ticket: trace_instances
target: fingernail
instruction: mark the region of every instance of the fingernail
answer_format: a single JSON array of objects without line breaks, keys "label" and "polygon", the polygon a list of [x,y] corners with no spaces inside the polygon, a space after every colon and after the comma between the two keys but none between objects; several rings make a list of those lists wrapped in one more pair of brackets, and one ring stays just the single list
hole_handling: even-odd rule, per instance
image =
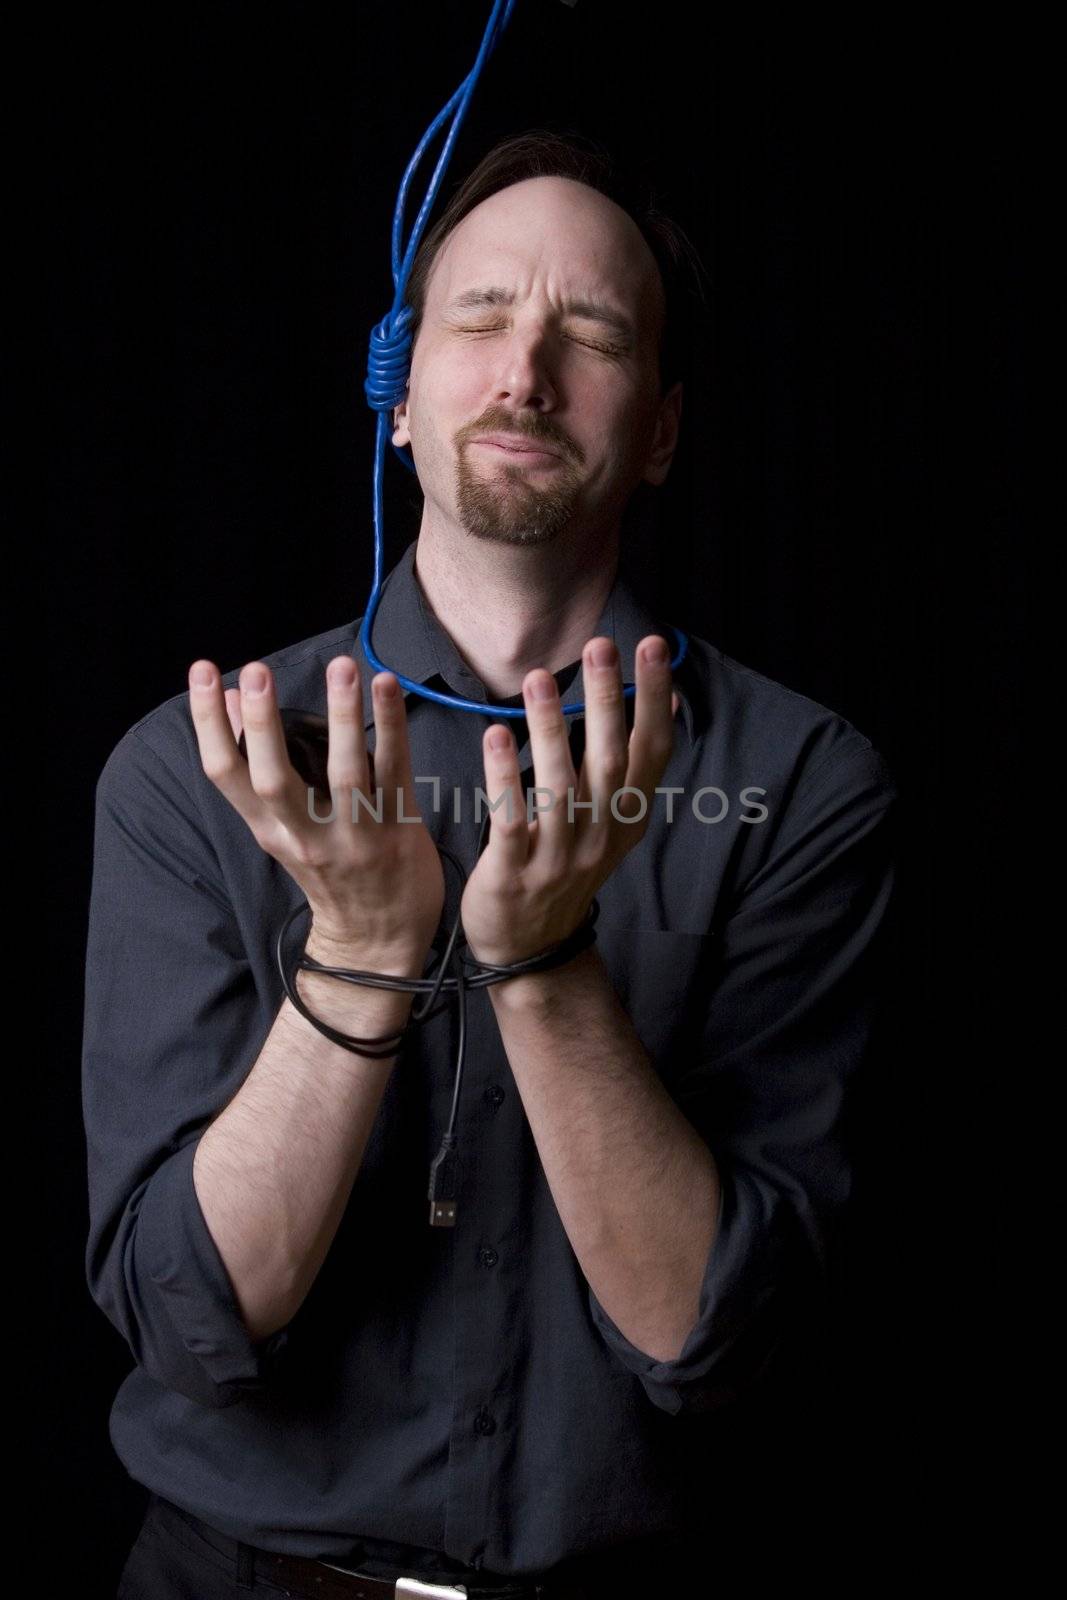
[{"label": "fingernail", "polygon": [[490,748],[500,751],[507,749],[509,742],[509,735],[506,730],[497,728],[490,731],[488,738]]},{"label": "fingernail", "polygon": [[265,668],[255,668],[248,671],[241,679],[241,686],[244,691],[254,695],[262,693],[267,689],[267,674]]},{"label": "fingernail", "polygon": [[660,641],[646,646],[642,652],[644,661],[649,665],[662,664],[669,659],[668,652],[664,644]]},{"label": "fingernail", "polygon": [[214,680],[213,670],[208,665],[201,665],[193,668],[191,676],[192,682],[197,688],[207,688],[211,686]]},{"label": "fingernail", "polygon": [[533,698],[540,701],[550,700],[556,692],[556,686],[553,678],[542,675],[532,680],[530,684],[530,693]]},{"label": "fingernail", "polygon": [[590,653],[593,664],[598,667],[607,667],[613,665],[615,654],[614,646],[609,640],[599,640],[590,647]]}]

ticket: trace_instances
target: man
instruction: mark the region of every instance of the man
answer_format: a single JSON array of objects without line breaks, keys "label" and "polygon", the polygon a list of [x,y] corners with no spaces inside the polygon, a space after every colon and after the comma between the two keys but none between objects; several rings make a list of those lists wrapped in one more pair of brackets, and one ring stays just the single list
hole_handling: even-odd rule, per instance
[{"label": "man", "polygon": [[[520,139],[492,154],[460,193],[420,261],[418,333],[393,443],[411,448],[425,500],[419,534],[385,584],[372,640],[378,656],[421,685],[526,712],[515,724],[399,694],[394,671],[372,673],[353,623],[226,674],[198,660],[185,694],[152,711],[120,740],[99,781],[84,1072],[92,1210],[88,1283],[137,1360],[111,1413],[114,1448],[154,1499],[123,1576],[123,1594],[219,1592],[263,1578],[295,1594],[391,1594],[398,1578],[489,1593],[607,1595],[686,1523],[676,1417],[698,1418],[713,1443],[718,1410],[753,1385],[798,1318],[849,1185],[840,1145],[841,1095],[867,1040],[870,958],[892,885],[892,780],[877,750],[845,720],[693,639],[673,686],[670,628],[649,614],[618,573],[621,514],[639,484],[664,481],[679,437],[682,384],[662,385],[668,293],[648,232],[556,144],[553,171]],[[458,1131],[460,1174],[452,1227],[427,1226],[427,1172],[450,1116],[457,1046],[455,1009],[412,1029],[392,1056],[361,1056],[329,1037],[285,998],[274,947],[286,919],[307,901],[306,921],[287,947],[332,968],[418,980],[459,913],[473,959],[512,965],[572,935],[597,899],[597,941],[563,965],[468,993]],[[353,1039],[393,1041],[411,1018],[413,995],[299,969],[296,988],[313,1018]],[[322,822],[287,755],[279,711],[327,711],[333,820]],[[494,808],[481,855],[477,788]],[[438,844],[464,862],[465,885],[443,869]],[[353,790],[382,804],[349,810]]]}]

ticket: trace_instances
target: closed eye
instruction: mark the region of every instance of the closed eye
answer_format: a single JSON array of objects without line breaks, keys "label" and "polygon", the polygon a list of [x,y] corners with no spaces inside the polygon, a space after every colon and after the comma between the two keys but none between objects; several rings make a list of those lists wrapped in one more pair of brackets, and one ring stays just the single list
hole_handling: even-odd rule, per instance
[{"label": "closed eye", "polygon": [[[566,334],[565,337],[572,337],[574,342],[606,354],[619,355],[623,353],[620,347],[613,346],[575,338]],[[463,333],[483,333],[501,331],[497,328],[491,327],[481,327],[477,328],[459,328],[455,331]]]}]

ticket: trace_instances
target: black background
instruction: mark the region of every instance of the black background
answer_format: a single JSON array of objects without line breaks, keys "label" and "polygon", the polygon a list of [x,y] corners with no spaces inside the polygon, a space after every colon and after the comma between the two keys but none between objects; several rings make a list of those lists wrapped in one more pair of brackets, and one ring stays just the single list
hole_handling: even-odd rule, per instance
[{"label": "black background", "polygon": [[[896,8],[875,16],[719,10],[522,0],[476,91],[433,212],[495,139],[534,126],[581,130],[642,167],[703,256],[711,301],[686,386],[681,445],[666,485],[631,523],[627,558],[679,625],[849,717],[886,754],[904,794],[902,880],[881,1042],[852,1108],[859,1174],[831,1325],[779,1395],[723,1436],[736,1456],[735,1496],[709,1507],[706,1573],[722,1572],[729,1554],[756,1578],[771,1552],[750,1530],[801,1529],[786,1546],[795,1577],[885,1568],[931,1534],[948,1561],[953,1513],[1007,1412],[996,1352],[1010,1322],[1003,1169],[1016,1103],[994,1091],[1017,1022],[1003,807],[1020,759],[1022,312],[1025,211],[1019,188],[1022,90],[1016,43]],[[373,416],[363,397],[369,331],[391,306],[390,237],[398,185],[419,138],[473,65],[490,6],[370,4],[93,12],[56,30],[45,97],[53,443],[48,479],[50,682],[66,754],[63,827],[54,831],[52,1039],[57,1053],[41,1115],[52,1159],[42,1191],[44,1471],[86,1578],[110,1595],[145,1500],[110,1449],[106,1414],[131,1357],[84,1287],[86,1207],[78,1067],[94,780],[114,743],[143,713],[184,688],[190,662],[205,655],[227,670],[362,614],[371,583]],[[412,478],[386,454],[386,571],[419,528]],[[416,175],[405,240],[442,146],[438,135]]]}]

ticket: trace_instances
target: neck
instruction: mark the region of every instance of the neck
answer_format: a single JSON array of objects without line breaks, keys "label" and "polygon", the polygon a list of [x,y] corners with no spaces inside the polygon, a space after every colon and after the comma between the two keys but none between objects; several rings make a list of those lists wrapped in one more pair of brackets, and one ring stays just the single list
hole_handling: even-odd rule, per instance
[{"label": "neck", "polygon": [[616,578],[618,563],[618,531],[592,558],[588,549],[560,543],[544,549],[498,544],[465,536],[460,544],[424,525],[418,539],[413,570],[428,604],[467,664],[485,684],[490,695],[499,699],[521,692],[523,677],[535,667],[555,673],[577,659],[594,632]]}]

